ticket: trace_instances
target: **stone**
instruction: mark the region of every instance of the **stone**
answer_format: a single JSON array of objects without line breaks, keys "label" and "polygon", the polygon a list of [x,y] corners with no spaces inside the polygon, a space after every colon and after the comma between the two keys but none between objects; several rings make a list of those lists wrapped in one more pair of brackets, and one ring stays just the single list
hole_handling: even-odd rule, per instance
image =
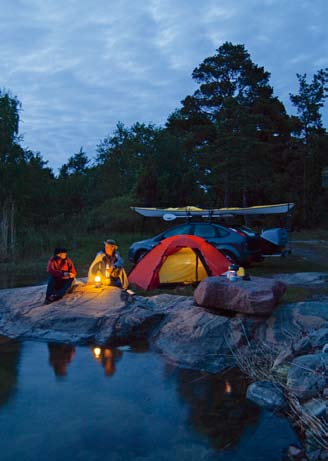
[{"label": "stone", "polygon": [[73,344],[93,343],[97,344],[124,345],[138,339],[145,339],[170,360],[182,367],[217,372],[235,364],[234,355],[242,345],[251,339],[257,326],[257,321],[225,317],[207,311],[195,305],[192,297],[163,294],[149,298],[134,295],[131,301],[124,291],[114,287],[95,288],[89,285],[81,285],[60,300],[48,305],[44,305],[45,286],[0,290],[0,334],[13,338],[40,340]]},{"label": "stone", "polygon": [[302,410],[309,415],[313,417],[318,417],[325,416],[326,414],[327,408],[327,404],[324,400],[320,399],[311,399],[302,405]]},{"label": "stone", "polygon": [[317,329],[310,333],[310,337],[311,345],[314,348],[321,348],[325,346],[325,344],[328,344],[328,327],[322,327],[324,328]]},{"label": "stone", "polygon": [[305,432],[305,443],[306,459],[309,461],[319,461],[323,450],[319,441],[314,435],[312,431],[307,429]]},{"label": "stone", "polygon": [[[163,353],[168,360],[179,366],[197,369],[214,373],[221,371],[235,364],[234,356],[253,334],[253,331],[256,327],[256,322],[227,317],[215,314],[195,305],[191,297],[180,297],[179,301],[172,299],[171,302],[166,298],[166,309],[169,309],[169,313],[162,322],[154,340],[155,347]],[[172,302],[177,304],[175,309],[169,308]],[[155,296],[152,300],[157,304],[158,300]]]},{"label": "stone", "polygon": [[127,302],[124,292],[118,288],[114,287],[95,288],[91,286],[82,285],[61,299],[48,305],[44,305],[45,286],[0,290],[0,333],[11,338],[33,339],[60,342],[77,343],[95,342],[102,344],[109,342],[123,343],[146,335],[145,330],[161,320],[162,316],[154,309],[150,301],[145,298],[137,297],[131,302]]},{"label": "stone", "polygon": [[325,450],[321,450],[320,456],[319,460],[320,458],[320,461],[328,461],[328,449],[323,449]]},{"label": "stone", "polygon": [[315,450],[306,450],[306,460],[309,461],[319,461],[321,453],[320,447]]},{"label": "stone", "polygon": [[250,281],[240,280],[232,282],[222,275],[218,277],[209,277],[200,282],[194,293],[194,301],[200,306],[213,309],[219,309],[253,315],[266,316],[270,315],[282,297],[286,289],[286,285],[279,281],[261,277],[252,277]]},{"label": "stone", "polygon": [[292,343],[292,348],[294,352],[295,355],[299,355],[304,354],[311,351],[312,347],[311,341],[308,335],[306,333],[305,335],[299,338],[294,339]]},{"label": "stone", "polygon": [[328,272],[302,272],[300,273],[278,274],[271,275],[271,278],[279,280],[283,282],[288,285],[305,286],[322,285],[326,285],[328,281]]},{"label": "stone", "polygon": [[287,385],[290,391],[294,393],[299,398],[304,400],[306,399],[310,399],[317,396],[322,393],[327,383],[328,371],[328,354],[324,354],[310,354],[298,357],[294,359],[290,367],[287,378]]},{"label": "stone", "polygon": [[266,408],[270,410],[282,410],[287,407],[287,402],[284,395],[281,387],[277,384],[267,381],[258,381],[260,382],[255,382],[249,385],[246,395],[247,399],[260,406]]},{"label": "stone", "polygon": [[[147,298],[135,295],[130,297],[123,291],[114,287],[95,288],[89,285],[80,284],[70,293],[60,300],[48,305],[44,305],[46,286],[0,290],[0,335],[21,339],[29,339],[76,344],[94,343],[98,344],[125,345],[137,339],[147,340],[150,347],[159,351],[170,361],[184,368],[197,369],[215,373],[242,362],[244,350],[265,350],[274,358],[287,351],[288,355],[282,366],[275,367],[275,374],[282,368],[284,376],[289,372],[287,364],[292,361],[294,350],[289,348],[294,338],[299,338],[298,343],[302,349],[305,344],[302,339],[307,326],[312,330],[318,330],[327,327],[328,309],[323,303],[280,305],[268,320],[261,316],[239,314],[233,315],[222,311],[205,309],[195,304],[193,297],[163,294]],[[295,334],[290,335],[290,326]]]},{"label": "stone", "polygon": [[287,453],[288,458],[293,461],[300,461],[304,458],[305,454],[304,450],[294,445],[290,445],[288,448]]},{"label": "stone", "polygon": [[318,301],[308,301],[288,304],[280,304],[266,321],[259,326],[257,333],[257,340],[280,347],[282,349],[298,340],[298,338],[309,336],[311,344],[315,347],[314,343],[315,331],[323,330],[327,328],[328,324],[328,311],[326,302]]},{"label": "stone", "polygon": [[289,346],[287,346],[281,350],[275,360],[274,360],[272,368],[276,370],[279,367],[285,362],[290,361],[294,358],[294,352],[291,346],[287,345]]},{"label": "stone", "polygon": [[273,368],[275,369],[285,362],[291,362],[295,357],[299,355],[303,355],[308,352],[312,350],[311,342],[309,337],[310,336],[306,335],[299,338],[295,338],[292,342],[281,350],[275,360],[273,364]]}]

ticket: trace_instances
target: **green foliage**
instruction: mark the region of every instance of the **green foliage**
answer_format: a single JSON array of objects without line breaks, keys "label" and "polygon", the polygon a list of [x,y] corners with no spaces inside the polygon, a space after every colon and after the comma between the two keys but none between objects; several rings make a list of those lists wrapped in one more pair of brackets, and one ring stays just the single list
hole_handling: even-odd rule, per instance
[{"label": "green foliage", "polygon": [[[223,202],[225,206],[247,204],[259,197],[261,202],[272,194],[272,159],[279,148],[288,141],[290,134],[289,119],[281,102],[273,96],[273,91],[269,84],[269,73],[254,64],[243,45],[236,45],[226,42],[219,48],[214,56],[207,58],[193,72],[193,77],[200,86],[193,95],[185,98],[179,116],[170,117],[169,128],[184,134],[186,142],[193,150],[199,166],[202,185],[206,190],[212,206]],[[197,132],[197,137],[189,134]]]},{"label": "green foliage", "polygon": [[60,177],[66,177],[70,175],[82,175],[87,173],[87,168],[89,161],[89,160],[85,152],[83,152],[83,148],[81,147],[79,152],[75,154],[69,158],[67,163],[62,166],[60,170]]},{"label": "green foliage", "polygon": [[148,231],[150,235],[167,227],[164,222],[148,223],[130,210],[130,206],[176,206],[195,205],[203,207],[238,206],[291,201],[297,203],[294,223],[297,227],[314,225],[323,221],[328,193],[321,188],[321,170],[327,166],[328,137],[322,123],[321,112],[327,97],[328,69],[318,70],[309,84],[306,75],[298,74],[299,92],[290,96],[299,116],[289,116],[280,100],[274,95],[269,72],[254,63],[244,45],[226,42],[194,69],[192,77],[198,86],[193,94],[185,97],[180,108],[170,115],[164,127],[136,122],[129,128],[119,122],[112,134],[107,135],[98,145],[96,158],[92,163],[82,148],[67,160],[56,178],[40,154],[22,148],[19,127],[21,102],[7,91],[0,91],[0,260],[20,255],[41,254],[58,243],[80,248],[82,235],[106,234]]},{"label": "green foliage", "polygon": [[13,162],[17,157],[14,153],[13,147],[17,144],[18,140],[19,122],[19,113],[21,108],[21,104],[18,100],[16,96],[12,96],[9,92],[6,91],[0,92],[0,157],[1,163]]},{"label": "green foliage", "polygon": [[314,75],[311,83],[307,83],[307,74],[296,74],[299,82],[299,93],[295,95],[290,93],[290,98],[292,102],[297,109],[301,124],[300,126],[303,134],[305,137],[309,135],[310,131],[322,129],[322,119],[320,111],[324,104],[324,100],[328,97],[328,68],[320,70],[316,73]]},{"label": "green foliage", "polygon": [[302,208],[303,216],[302,215],[303,222],[311,221],[316,223],[321,218],[318,214],[318,210],[322,205],[321,173],[324,166],[327,166],[327,161],[326,154],[328,146],[328,139],[327,134],[322,125],[322,117],[320,111],[324,104],[325,99],[328,97],[328,69],[322,69],[313,75],[312,83],[308,83],[306,74],[301,75],[297,74],[299,85],[299,93],[295,95],[290,94],[290,99],[296,108],[299,115],[299,119],[296,128],[296,135],[298,138],[298,165],[300,182],[297,189],[300,197],[299,203]]},{"label": "green foliage", "polygon": [[0,93],[0,250],[0,259],[6,260],[15,257],[17,250],[21,251],[28,239],[28,231],[47,222],[50,215],[51,206],[53,202],[51,188],[54,178],[52,173],[40,155],[24,149],[19,145],[20,138],[18,134],[19,128],[19,113],[21,105],[17,98],[12,96],[8,93]]},{"label": "green foliage", "polygon": [[88,215],[86,216],[87,228],[88,231],[102,231],[105,233],[125,231],[125,233],[137,231],[140,225],[140,219],[137,218],[134,212],[129,209],[135,204],[135,199],[131,196],[119,196],[105,200],[98,206],[89,211]]}]

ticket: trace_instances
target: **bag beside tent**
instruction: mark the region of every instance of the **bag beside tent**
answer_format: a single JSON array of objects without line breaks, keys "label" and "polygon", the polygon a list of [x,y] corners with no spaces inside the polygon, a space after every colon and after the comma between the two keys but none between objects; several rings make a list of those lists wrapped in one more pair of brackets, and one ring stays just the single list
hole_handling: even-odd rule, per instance
[{"label": "bag beside tent", "polygon": [[188,284],[200,281],[208,276],[220,275],[226,271],[231,263],[223,254],[212,245],[202,238],[191,235],[180,235],[167,238],[163,240],[148,253],[144,257],[132,270],[128,277],[130,284],[134,284],[146,290],[150,290],[155,288],[162,284],[168,284],[181,283]]}]

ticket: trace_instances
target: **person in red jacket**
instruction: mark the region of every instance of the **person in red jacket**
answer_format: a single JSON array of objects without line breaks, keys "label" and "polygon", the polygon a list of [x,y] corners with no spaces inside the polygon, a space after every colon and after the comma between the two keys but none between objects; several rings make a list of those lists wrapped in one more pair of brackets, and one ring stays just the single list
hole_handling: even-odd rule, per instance
[{"label": "person in red jacket", "polygon": [[47,271],[49,274],[45,303],[47,304],[57,300],[64,296],[71,286],[73,281],[76,276],[76,271],[72,260],[67,257],[67,248],[57,247],[54,251],[54,255],[48,262]]}]

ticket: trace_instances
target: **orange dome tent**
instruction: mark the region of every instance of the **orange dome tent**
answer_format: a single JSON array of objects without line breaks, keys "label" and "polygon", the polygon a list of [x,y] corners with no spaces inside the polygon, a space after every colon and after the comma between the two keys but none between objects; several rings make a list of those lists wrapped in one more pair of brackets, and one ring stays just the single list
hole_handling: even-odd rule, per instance
[{"label": "orange dome tent", "polygon": [[220,275],[226,271],[231,263],[223,254],[212,245],[202,238],[190,235],[180,235],[178,236],[173,236],[163,240],[143,257],[143,259],[133,268],[128,277],[130,284],[134,284],[143,289],[148,290],[154,289],[161,284],[178,283],[188,284],[200,281],[208,276],[215,276]]}]

